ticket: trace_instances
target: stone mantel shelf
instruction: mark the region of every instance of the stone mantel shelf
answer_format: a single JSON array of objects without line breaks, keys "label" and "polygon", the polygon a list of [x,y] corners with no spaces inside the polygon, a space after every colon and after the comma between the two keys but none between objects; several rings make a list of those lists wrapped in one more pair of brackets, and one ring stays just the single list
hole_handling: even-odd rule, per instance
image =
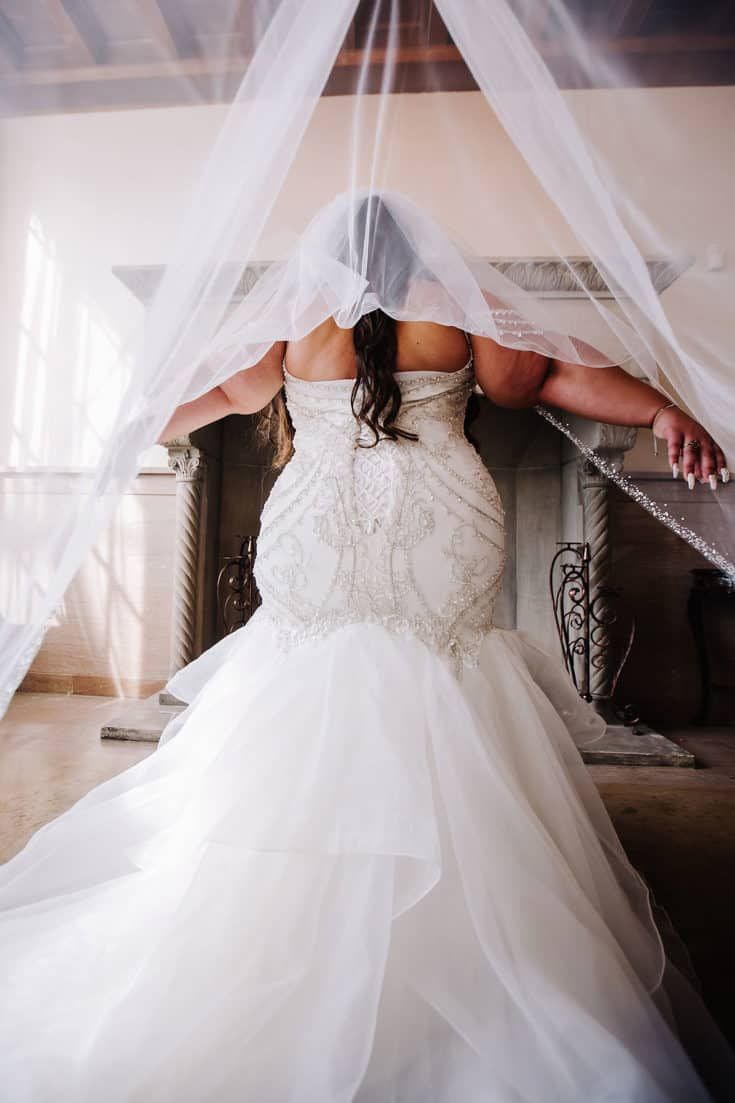
[{"label": "stone mantel shelf", "polygon": [[[543,257],[523,257],[519,258],[485,258],[490,264],[518,286],[543,298],[584,300],[589,297],[587,291],[580,289],[580,285],[589,289],[596,299],[613,299],[612,294],[592,260],[582,257],[557,258]],[[143,305],[147,306],[151,301],[164,271],[164,264],[151,265],[114,265],[112,271]],[[693,257],[685,256],[676,258],[650,258],[645,261],[655,290],[660,294],[675,282],[677,278],[693,264]],[[264,261],[248,265],[238,280],[232,299],[233,306],[241,301],[270,265]]]}]

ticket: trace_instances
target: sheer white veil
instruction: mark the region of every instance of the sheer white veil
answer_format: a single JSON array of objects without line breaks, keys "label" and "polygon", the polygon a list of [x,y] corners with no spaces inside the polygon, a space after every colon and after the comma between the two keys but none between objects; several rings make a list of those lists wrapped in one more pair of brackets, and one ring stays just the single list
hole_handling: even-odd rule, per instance
[{"label": "sheer white veil", "polygon": [[[564,0],[537,5],[527,0],[436,0],[436,5],[394,0],[272,0],[220,6],[230,55],[166,58],[167,72],[179,82],[172,104],[141,112],[152,94],[150,66],[128,67],[123,102],[98,106],[128,159],[110,167],[85,138],[85,118],[73,92],[94,76],[89,65],[72,79],[19,55],[11,20],[0,26],[7,61],[0,75],[3,109],[0,215],[16,277],[2,307],[5,522],[0,563],[0,682],[4,705],[22,678],[71,579],[175,407],[258,361],[275,340],[297,340],[329,315],[344,327],[378,305],[395,317],[433,320],[512,345],[595,366],[619,363],[648,379],[702,422],[735,463],[732,310],[735,289],[726,251],[735,246],[730,188],[735,166],[730,131],[735,95],[731,85],[658,86],[629,67],[631,52],[616,52],[586,7]],[[722,569],[733,572],[733,484],[719,488],[705,508],[682,513],[654,502],[654,511]],[[166,266],[144,310],[113,273],[134,262]],[[157,223],[146,253],[129,206],[150,222],[154,194]],[[138,258],[115,217],[127,168],[128,238],[137,240]],[[70,317],[86,319],[85,342],[68,334]],[[79,260],[79,235],[96,242]]]}]

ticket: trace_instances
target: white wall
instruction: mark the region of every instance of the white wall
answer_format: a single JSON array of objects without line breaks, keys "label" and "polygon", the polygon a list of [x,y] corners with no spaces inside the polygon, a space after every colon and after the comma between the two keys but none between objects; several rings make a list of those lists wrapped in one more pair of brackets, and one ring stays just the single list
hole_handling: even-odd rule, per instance
[{"label": "white wall", "polygon": [[175,503],[174,480],[165,474],[140,475],[122,498],[113,521],[101,535],[69,587],[45,637],[44,643],[23,686],[32,691],[144,697],[161,687],[169,673],[169,648],[171,617]]},{"label": "white wall", "polygon": [[211,129],[222,110],[188,108],[32,117],[7,120],[0,125],[0,262],[7,277],[0,303],[0,348],[4,401],[0,410],[0,465],[25,462],[75,465],[95,460],[100,437],[117,406],[130,369],[124,346],[135,334],[143,313],[141,306],[110,270],[117,264],[159,264],[167,259],[192,178],[211,138]]}]

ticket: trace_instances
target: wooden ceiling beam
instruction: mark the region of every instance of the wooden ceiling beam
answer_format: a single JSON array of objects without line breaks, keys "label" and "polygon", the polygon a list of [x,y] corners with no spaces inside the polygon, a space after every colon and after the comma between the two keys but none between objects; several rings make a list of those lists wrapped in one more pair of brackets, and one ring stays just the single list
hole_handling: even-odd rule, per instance
[{"label": "wooden ceiling beam", "polygon": [[540,41],[543,41],[544,32],[548,25],[551,8],[551,0],[538,0],[534,6],[531,18],[523,24],[526,32],[536,45],[540,47]]},{"label": "wooden ceiling beam", "polygon": [[9,76],[5,82],[14,85],[40,86],[53,84],[102,83],[109,81],[127,81],[139,78],[144,80],[173,77],[205,77],[209,75],[219,75],[234,71],[244,71],[247,59],[234,60],[230,58],[214,59],[189,58],[179,59],[173,58],[141,63],[121,63],[93,66],[80,66],[27,71]]},{"label": "wooden ceiling beam", "polygon": [[[589,44],[591,51],[619,55],[700,53],[735,50],[735,34],[724,35],[710,34],[690,34],[678,33],[670,35],[649,35],[616,39],[604,37],[591,40]],[[539,49],[544,56],[556,57],[570,52],[568,44],[562,39],[542,44]]]},{"label": "wooden ceiling beam", "polygon": [[150,37],[159,49],[162,55],[167,58],[176,58],[180,56],[178,44],[169,24],[157,0],[135,0],[135,5],[140,15],[142,24],[147,30]]},{"label": "wooden ceiling beam", "polygon": [[604,33],[612,37],[629,37],[637,35],[647,16],[652,6],[652,0],[610,0],[606,17],[604,21]]},{"label": "wooden ceiling beam", "polygon": [[184,7],[179,0],[155,0],[156,5],[159,9],[162,19],[174,44],[176,55],[188,59],[199,59],[202,55],[201,45]]},{"label": "wooden ceiling beam", "polygon": [[108,59],[107,42],[102,28],[96,16],[85,0],[44,0],[46,8],[62,37],[69,46],[77,64],[103,65]]},{"label": "wooden ceiling beam", "polygon": [[373,47],[370,51],[360,48],[350,49],[345,47],[338,54],[334,64],[339,67],[356,67],[366,63],[372,65],[384,65],[390,54],[395,64],[429,64],[458,61],[462,61],[462,56],[456,45],[440,45],[426,46],[402,46],[393,51],[389,51],[388,47]]},{"label": "wooden ceiling beam", "polygon": [[0,9],[0,62],[3,72],[7,70],[21,70],[24,64],[25,56],[25,50],[23,41],[15,27],[8,17]]},{"label": "wooden ceiling beam", "polygon": [[94,55],[60,0],[43,0],[48,15],[55,26],[57,32],[64,44],[64,49],[68,50],[74,59],[74,64],[80,65],[95,64],[95,59]]},{"label": "wooden ceiling beam", "polygon": [[721,33],[728,30],[732,30],[735,25],[735,6],[731,0],[721,0],[721,2],[713,7],[711,14],[705,21],[705,28],[707,32],[714,33]]},{"label": "wooden ceiling beam", "polygon": [[[16,70],[3,78],[10,85],[41,86],[45,84],[119,81],[165,77],[203,77],[242,73],[249,59],[244,57],[164,59],[154,62],[105,64],[45,69]],[[735,34],[725,35],[688,35],[656,36],[621,39],[600,39],[593,43],[593,48],[615,55],[654,55],[724,53],[735,51]],[[394,60],[397,65],[464,65],[460,51],[453,45],[404,46],[396,51]],[[376,47],[369,51],[353,48],[343,48],[335,60],[336,69],[357,68],[365,64],[375,68],[383,65],[388,57],[387,47]],[[566,41],[554,40],[539,44],[539,52],[549,60],[561,59],[570,54]]]}]

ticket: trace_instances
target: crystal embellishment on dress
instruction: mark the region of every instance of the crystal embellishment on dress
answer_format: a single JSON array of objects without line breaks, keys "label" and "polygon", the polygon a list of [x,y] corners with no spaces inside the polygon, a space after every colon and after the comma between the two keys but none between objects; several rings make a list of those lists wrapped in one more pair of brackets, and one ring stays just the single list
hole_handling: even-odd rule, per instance
[{"label": "crystal embellishment on dress", "polygon": [[394,501],[394,490],[398,473],[395,452],[384,447],[379,454],[377,443],[374,447],[363,434],[356,444],[356,449],[360,450],[359,460],[356,454],[353,472],[354,505],[360,527],[367,534],[373,533],[381,524],[386,516],[390,516]]},{"label": "crystal embellishment on dress", "polygon": [[418,441],[383,438],[373,447],[364,447],[373,441],[351,410],[352,380],[304,381],[284,371],[287,403],[295,428],[294,455],[276,482],[264,508],[255,574],[263,599],[263,614],[270,617],[284,648],[353,623],[378,623],[393,632],[413,634],[457,667],[475,661],[481,640],[493,629],[492,615],[504,564],[503,513],[494,481],[463,433],[465,407],[475,381],[471,362],[457,372],[396,373],[403,397],[398,424],[418,435]]}]

